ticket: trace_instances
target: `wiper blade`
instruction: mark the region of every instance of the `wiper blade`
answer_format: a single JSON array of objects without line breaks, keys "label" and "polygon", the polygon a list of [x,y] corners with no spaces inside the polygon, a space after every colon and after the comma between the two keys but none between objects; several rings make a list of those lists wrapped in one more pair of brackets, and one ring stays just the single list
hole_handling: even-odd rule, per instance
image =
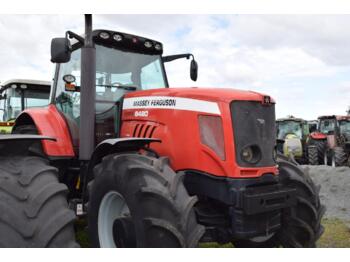
[{"label": "wiper blade", "polygon": [[98,86],[110,88],[118,88],[126,90],[134,91],[137,90],[137,86],[123,85],[95,85]]}]

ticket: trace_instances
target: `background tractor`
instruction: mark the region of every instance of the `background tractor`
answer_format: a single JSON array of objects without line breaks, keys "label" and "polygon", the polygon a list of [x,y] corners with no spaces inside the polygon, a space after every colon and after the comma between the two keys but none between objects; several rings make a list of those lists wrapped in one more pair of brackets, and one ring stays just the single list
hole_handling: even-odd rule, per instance
[{"label": "background tractor", "polygon": [[305,120],[291,116],[290,117],[278,119],[276,120],[277,136],[277,147],[278,151],[288,157],[293,157],[299,164],[304,164],[308,163],[307,143],[307,139],[309,135],[309,125]]},{"label": "background tractor", "polygon": [[319,127],[318,129],[320,138],[323,135],[322,141],[324,142],[324,150],[323,154],[324,158],[323,164],[334,166],[350,166],[349,158],[350,154],[350,116],[339,116],[332,115],[328,116],[323,116],[319,117]]},{"label": "background tractor", "polygon": [[0,133],[11,133],[12,127],[14,124],[16,118],[21,112],[27,108],[48,106],[50,91],[51,82],[45,81],[34,80],[20,79],[13,79],[8,81],[7,81],[2,84],[0,90]]},{"label": "background tractor", "polygon": [[200,241],[233,242],[236,247],[313,247],[323,231],[320,221],[324,211],[319,199],[319,187],[315,186],[309,176],[283,156],[275,156],[275,102],[268,96],[254,92],[229,89],[169,88],[164,63],[181,58],[192,59],[190,73],[192,80],[197,80],[198,66],[191,54],[163,56],[163,46],[160,42],[147,38],[110,30],[92,30],[92,16],[86,14],[84,38],[68,30],[66,37],[52,39],[51,60],[57,63],[49,106],[45,108],[27,109],[16,120],[12,135],[5,135],[0,138],[2,148],[0,162],[0,246],[58,246],[71,247],[76,246],[73,229],[74,213],[68,206],[79,216],[87,216],[90,241],[94,247],[195,247]]},{"label": "background tractor", "polygon": [[307,121],[307,122],[309,126],[309,133],[313,133],[313,132],[317,131],[318,124],[318,120],[311,120]]}]

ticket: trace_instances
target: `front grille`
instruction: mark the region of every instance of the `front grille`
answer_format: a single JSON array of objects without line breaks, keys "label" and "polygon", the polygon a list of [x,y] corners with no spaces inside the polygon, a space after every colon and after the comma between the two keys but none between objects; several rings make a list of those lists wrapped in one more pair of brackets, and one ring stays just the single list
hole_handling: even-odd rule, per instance
[{"label": "front grille", "polygon": [[[273,104],[269,105],[264,105],[260,102],[254,101],[233,101],[231,104],[231,112],[234,134],[236,158],[238,165],[245,167],[255,167],[274,166],[275,162],[273,158],[273,153],[276,141],[275,120],[275,109]],[[247,146],[252,146],[255,145],[259,147],[261,152],[261,157],[258,162],[254,163],[254,164],[243,161],[241,157],[242,150]]]}]

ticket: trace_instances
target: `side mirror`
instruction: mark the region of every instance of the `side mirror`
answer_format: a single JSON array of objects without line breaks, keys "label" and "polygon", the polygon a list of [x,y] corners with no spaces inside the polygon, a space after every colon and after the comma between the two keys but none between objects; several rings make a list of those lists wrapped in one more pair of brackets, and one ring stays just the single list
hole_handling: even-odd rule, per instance
[{"label": "side mirror", "polygon": [[51,61],[54,63],[65,63],[69,61],[71,57],[71,48],[70,41],[66,38],[53,38],[51,42]]},{"label": "side mirror", "polygon": [[190,67],[190,76],[193,81],[196,81],[198,77],[198,66],[197,62],[193,59],[192,59]]}]

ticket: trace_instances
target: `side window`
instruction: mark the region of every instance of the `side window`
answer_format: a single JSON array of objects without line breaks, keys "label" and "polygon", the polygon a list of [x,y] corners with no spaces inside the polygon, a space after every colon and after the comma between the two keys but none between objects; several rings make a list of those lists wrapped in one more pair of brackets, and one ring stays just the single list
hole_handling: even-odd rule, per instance
[{"label": "side window", "polygon": [[164,86],[164,80],[160,62],[159,60],[155,60],[142,68],[141,73],[141,79],[142,89],[163,88]]},{"label": "side window", "polygon": [[68,63],[60,64],[60,72],[57,81],[56,100],[56,104],[59,110],[60,110],[65,114],[71,118],[77,120],[80,115],[80,92],[65,91],[65,83],[63,80],[63,76],[69,74],[75,76],[76,80],[74,84],[80,87],[80,76],[81,68],[80,70],[81,65],[80,54],[81,50],[79,49],[72,53],[71,59]]},{"label": "side window", "polygon": [[6,100],[2,99],[0,101],[0,121],[5,121],[4,118],[4,101]]},{"label": "side window", "polygon": [[306,123],[305,123],[301,126],[303,126],[303,136],[308,136],[309,134],[309,125]]}]

